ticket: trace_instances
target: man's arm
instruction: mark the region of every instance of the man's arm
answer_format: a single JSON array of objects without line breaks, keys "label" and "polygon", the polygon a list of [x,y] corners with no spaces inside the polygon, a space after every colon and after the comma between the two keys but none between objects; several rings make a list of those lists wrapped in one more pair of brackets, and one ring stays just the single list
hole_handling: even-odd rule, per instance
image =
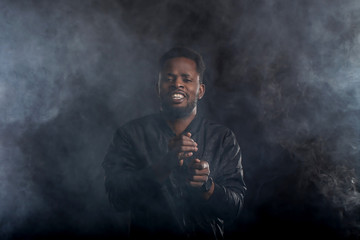
[{"label": "man's arm", "polygon": [[206,201],[204,205],[204,210],[208,212],[212,215],[217,216],[223,219],[235,219],[240,213],[243,206],[244,196],[246,188],[243,178],[243,173],[241,161],[241,155],[240,148],[233,133],[229,130],[223,139],[221,148],[222,152],[220,162],[213,167],[214,174],[210,174],[210,167],[207,161],[196,159],[190,164],[189,172],[188,185],[199,191],[209,178],[211,176],[213,177],[213,181],[208,191],[204,192],[200,192],[200,196]]},{"label": "man's arm", "polygon": [[197,151],[196,143],[189,137],[184,135],[176,137],[170,141],[168,153],[164,156],[159,156],[159,160],[154,160],[155,164],[147,167],[138,166],[140,165],[135,153],[134,144],[123,129],[119,129],[114,136],[104,160],[103,165],[105,172],[105,186],[109,197],[109,201],[119,210],[127,210],[133,205],[137,205],[146,204],[148,199],[159,191],[161,185],[171,172],[174,167],[178,165],[181,160],[192,155],[192,151]]},{"label": "man's arm", "polygon": [[120,211],[129,209],[134,204],[141,204],[145,200],[147,196],[150,196],[156,192],[161,186],[155,181],[150,168],[143,168],[139,167],[140,164],[136,157],[133,143],[124,130],[120,128],[115,133],[109,147],[102,164],[105,171],[105,187],[111,204],[113,204],[116,209]]},{"label": "man's arm", "polygon": [[218,216],[223,219],[234,219],[238,217],[243,207],[246,188],[243,178],[242,158],[241,155],[240,147],[233,132],[232,133],[229,129],[223,140],[222,145],[222,150],[221,161],[214,177],[214,192],[206,203],[216,216]]}]

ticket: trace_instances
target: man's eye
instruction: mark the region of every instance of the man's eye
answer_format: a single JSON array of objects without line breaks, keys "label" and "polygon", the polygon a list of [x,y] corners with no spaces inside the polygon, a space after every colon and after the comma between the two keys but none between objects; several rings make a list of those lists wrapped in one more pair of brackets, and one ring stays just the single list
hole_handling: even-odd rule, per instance
[{"label": "man's eye", "polygon": [[185,79],[182,81],[187,82],[191,82],[191,80],[189,79]]}]

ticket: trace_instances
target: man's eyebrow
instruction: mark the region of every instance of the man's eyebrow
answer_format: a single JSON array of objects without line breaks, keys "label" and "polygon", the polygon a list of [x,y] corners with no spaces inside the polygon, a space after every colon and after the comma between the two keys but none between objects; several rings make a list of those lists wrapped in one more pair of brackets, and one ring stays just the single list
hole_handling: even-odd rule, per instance
[{"label": "man's eyebrow", "polygon": [[[189,74],[184,73],[180,75],[182,76],[180,77],[185,78],[189,78],[192,76]],[[171,77],[175,77],[178,75],[171,73],[167,73],[167,76]]]},{"label": "man's eyebrow", "polygon": [[191,76],[188,74],[181,74],[182,78],[183,77],[189,78]]}]

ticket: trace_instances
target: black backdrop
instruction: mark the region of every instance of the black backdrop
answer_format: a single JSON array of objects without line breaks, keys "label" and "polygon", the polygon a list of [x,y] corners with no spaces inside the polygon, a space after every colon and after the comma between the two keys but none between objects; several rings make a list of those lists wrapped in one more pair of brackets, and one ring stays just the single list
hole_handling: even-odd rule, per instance
[{"label": "black backdrop", "polygon": [[359,176],[360,20],[360,4],[356,1],[214,1],[129,0],[89,1],[0,1],[0,162],[0,237],[6,239],[40,237],[89,238],[124,237],[127,230],[127,213],[115,213],[108,203],[103,184],[102,159],[116,127],[129,120],[158,110],[155,83],[157,76],[157,59],[163,52],[176,45],[186,45],[199,51],[204,57],[207,68],[205,76],[206,93],[200,104],[201,113],[226,125],[234,131],[242,148],[244,169],[248,192],[242,218],[227,228],[234,239],[247,238],[263,235],[288,238],[295,236],[357,237],[359,233],[359,193],[357,189]]}]

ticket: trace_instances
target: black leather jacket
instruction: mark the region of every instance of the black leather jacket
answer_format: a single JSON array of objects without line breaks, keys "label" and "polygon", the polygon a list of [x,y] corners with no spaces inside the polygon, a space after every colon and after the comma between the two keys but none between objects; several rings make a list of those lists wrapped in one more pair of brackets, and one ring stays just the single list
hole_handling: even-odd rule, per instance
[{"label": "black leather jacket", "polygon": [[131,210],[131,236],[139,236],[145,233],[147,237],[159,238],[171,236],[175,237],[217,239],[223,238],[224,230],[224,221],[232,221],[238,217],[242,209],[246,188],[243,177],[240,148],[232,131],[225,127],[205,119],[198,114],[184,132],[191,132],[193,138],[198,144],[198,150],[194,157],[208,161],[210,168],[210,175],[213,179],[215,184],[214,192],[208,201],[200,199],[194,190],[186,186],[179,180],[186,166],[176,168],[162,186],[153,180],[153,173],[149,167],[155,162],[165,156],[168,150],[168,141],[175,135],[166,123],[160,112],[134,120],[124,125],[116,131],[102,165],[105,171],[105,186],[111,203],[120,211]]}]

